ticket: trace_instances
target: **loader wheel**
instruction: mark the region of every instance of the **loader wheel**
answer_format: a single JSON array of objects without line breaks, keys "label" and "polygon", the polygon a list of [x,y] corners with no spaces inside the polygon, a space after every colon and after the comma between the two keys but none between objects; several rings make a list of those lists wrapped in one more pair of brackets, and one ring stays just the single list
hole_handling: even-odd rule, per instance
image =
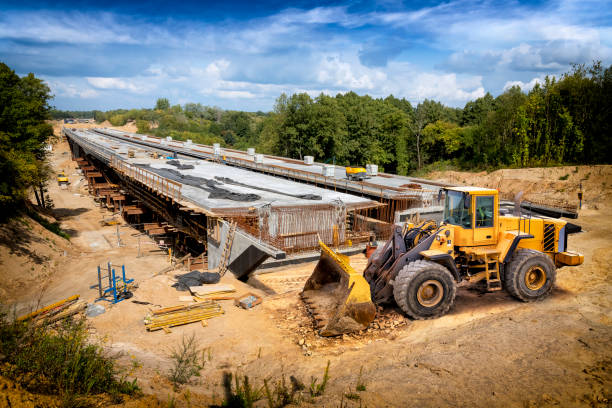
[{"label": "loader wheel", "polygon": [[556,277],[556,269],[551,259],[546,255],[537,251],[523,249],[516,252],[507,266],[505,272],[505,286],[510,294],[518,299],[526,302],[540,300],[549,295],[553,289]]},{"label": "loader wheel", "polygon": [[405,266],[398,274],[393,285],[393,291],[396,302],[407,315],[415,319],[429,319],[438,317],[446,313],[454,302],[456,294],[456,283],[448,269],[437,263],[425,260],[417,260]]}]

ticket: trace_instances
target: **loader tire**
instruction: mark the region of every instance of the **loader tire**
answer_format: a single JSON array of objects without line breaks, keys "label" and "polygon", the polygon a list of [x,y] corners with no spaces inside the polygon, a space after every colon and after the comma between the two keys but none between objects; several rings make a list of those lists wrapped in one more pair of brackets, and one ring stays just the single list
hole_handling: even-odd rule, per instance
[{"label": "loader tire", "polygon": [[551,293],[556,279],[556,269],[551,259],[546,254],[536,251],[525,249],[521,249],[516,252],[506,267],[504,283],[507,290],[514,297],[525,302],[541,300]]},{"label": "loader tire", "polygon": [[393,293],[396,302],[409,317],[420,320],[436,318],[445,314],[453,304],[456,296],[456,282],[448,269],[437,263],[425,260],[416,260],[403,267],[396,277],[393,286]]}]

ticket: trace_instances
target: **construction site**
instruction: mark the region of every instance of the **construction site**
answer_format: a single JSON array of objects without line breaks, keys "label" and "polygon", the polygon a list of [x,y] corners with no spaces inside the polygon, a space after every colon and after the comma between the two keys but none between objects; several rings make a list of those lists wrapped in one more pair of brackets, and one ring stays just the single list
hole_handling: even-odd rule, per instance
[{"label": "construction site", "polygon": [[[21,317],[55,321],[66,316],[85,314],[92,337],[102,340],[109,352],[121,353],[120,360],[137,379],[146,398],[127,401],[126,406],[217,406],[224,401],[223,374],[247,375],[255,385],[287,376],[308,384],[329,369],[326,393],[299,400],[300,406],[609,406],[612,393],[610,344],[612,343],[610,260],[612,224],[606,215],[610,208],[612,165],[500,170],[491,173],[443,172],[430,175],[426,180],[379,172],[375,164],[364,165],[363,178],[352,177],[349,168],[314,161],[309,155],[302,161],[213,145],[213,147],[91,124],[54,124],[58,142],[52,146],[51,165],[58,179],[48,187],[54,206],[47,216],[70,235],[70,241],[52,234],[31,220],[10,223],[0,233],[3,270],[0,295]],[[170,353],[186,336],[195,336],[206,360],[196,379],[177,389],[166,375],[172,364]],[[527,255],[542,254],[542,263],[520,272]],[[30,406],[45,406],[45,401],[32,397]],[[523,273],[512,288],[512,274]]]}]

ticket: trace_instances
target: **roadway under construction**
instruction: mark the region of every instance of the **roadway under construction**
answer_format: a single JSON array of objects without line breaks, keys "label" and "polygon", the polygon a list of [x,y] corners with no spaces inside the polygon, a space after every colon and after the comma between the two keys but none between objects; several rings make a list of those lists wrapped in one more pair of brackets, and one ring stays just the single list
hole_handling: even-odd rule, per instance
[{"label": "roadway under construction", "polygon": [[348,181],[343,167],[258,154],[251,150],[247,152],[172,140],[108,129],[81,130],[64,128],[63,133],[69,141],[73,157],[83,172],[91,193],[113,212],[122,214],[131,224],[143,225],[150,235],[171,236],[175,247],[186,252],[204,252],[210,269],[222,263],[239,278],[245,278],[267,259],[297,258],[318,247],[318,239],[334,247],[352,249],[368,241],[386,239],[401,216],[415,208],[429,208],[436,203],[439,186],[404,177],[374,172],[367,181]]}]

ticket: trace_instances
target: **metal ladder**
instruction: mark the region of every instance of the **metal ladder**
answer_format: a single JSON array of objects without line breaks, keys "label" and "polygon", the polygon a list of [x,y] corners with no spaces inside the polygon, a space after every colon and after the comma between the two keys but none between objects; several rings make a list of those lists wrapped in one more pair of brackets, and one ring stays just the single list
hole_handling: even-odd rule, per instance
[{"label": "metal ladder", "polygon": [[220,275],[220,276],[224,276],[227,270],[230,255],[236,229],[236,222],[231,222],[227,237],[225,241],[225,245],[222,252],[218,270]]},{"label": "metal ladder", "polygon": [[[484,254],[485,270],[485,275],[487,286],[487,291],[497,291],[502,290],[502,285],[500,277],[499,266],[499,262],[496,256],[492,256],[490,259],[491,254]],[[495,263],[495,268],[490,270],[489,266],[490,261]]]}]

